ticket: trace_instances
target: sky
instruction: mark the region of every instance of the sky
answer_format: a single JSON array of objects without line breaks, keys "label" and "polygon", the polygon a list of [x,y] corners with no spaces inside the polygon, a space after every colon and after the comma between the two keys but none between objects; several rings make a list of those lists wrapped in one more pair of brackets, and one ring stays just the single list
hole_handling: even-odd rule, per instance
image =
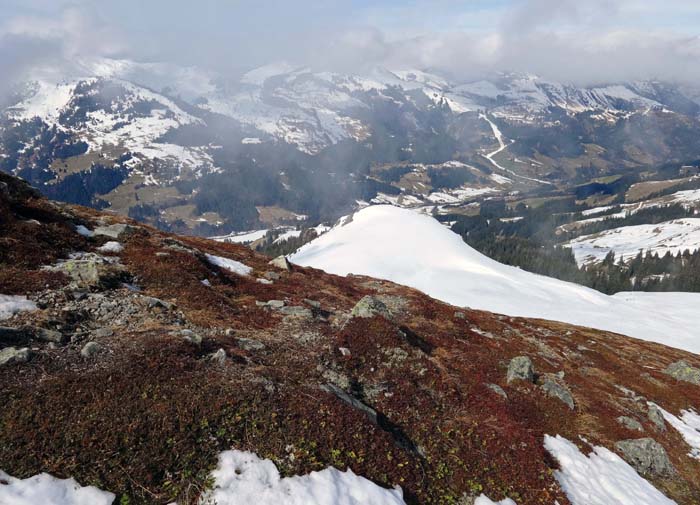
[{"label": "sky", "polygon": [[79,58],[116,57],[199,66],[225,74],[236,75],[251,68],[280,60],[321,70],[361,72],[375,65],[439,70],[456,79],[477,79],[499,71],[531,72],[548,79],[585,84],[596,84],[636,79],[694,81],[700,78],[700,1],[692,0],[339,0],[123,0],[0,0],[0,74],[6,82],[12,76],[29,73],[36,65],[67,65]]}]

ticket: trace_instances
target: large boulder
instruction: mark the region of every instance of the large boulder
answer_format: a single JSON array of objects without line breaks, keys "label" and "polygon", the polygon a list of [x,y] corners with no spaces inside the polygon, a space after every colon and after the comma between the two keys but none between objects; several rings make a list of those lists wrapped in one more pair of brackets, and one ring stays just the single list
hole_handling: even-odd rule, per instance
[{"label": "large boulder", "polygon": [[268,262],[270,263],[269,264],[276,267],[284,270],[291,271],[292,269],[291,263],[288,260],[285,256],[279,256]]},{"label": "large boulder", "polygon": [[534,382],[534,367],[530,358],[526,356],[518,356],[510,360],[507,373],[507,382],[509,383],[520,380],[528,382]]},{"label": "large boulder", "polygon": [[663,446],[651,438],[641,438],[618,441],[615,446],[625,460],[640,473],[647,476],[658,477],[666,477],[671,476],[676,472],[670,461],[667,453]]},{"label": "large boulder", "polygon": [[351,317],[368,318],[379,316],[387,318],[391,318],[391,313],[385,303],[373,296],[367,295],[360,300],[353,308],[351,312]]},{"label": "large boulder", "polygon": [[114,261],[93,253],[85,253],[80,255],[58,263],[47,268],[47,270],[59,272],[64,274],[70,278],[77,287],[83,288],[106,287],[113,287],[117,285],[128,277],[126,269],[121,265]]},{"label": "large boulder", "polygon": [[700,385],[700,368],[694,367],[682,360],[670,364],[663,373],[665,373],[678,380],[689,382],[693,384]]}]

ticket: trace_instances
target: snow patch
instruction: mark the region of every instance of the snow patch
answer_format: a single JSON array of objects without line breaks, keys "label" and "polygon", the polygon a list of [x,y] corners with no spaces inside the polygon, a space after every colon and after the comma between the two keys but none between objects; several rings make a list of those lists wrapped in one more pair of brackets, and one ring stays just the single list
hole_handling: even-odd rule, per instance
[{"label": "snow patch", "polygon": [[219,505],[246,505],[250,504],[263,505],[357,505],[404,505],[402,490],[398,487],[392,490],[382,488],[370,481],[353,473],[350,469],[344,472],[331,468],[301,476],[281,478],[279,472],[272,461],[260,458],[251,452],[233,450],[220,453],[218,467],[211,475],[215,480],[214,488],[202,497],[201,504],[212,503]]},{"label": "snow patch", "polygon": [[[0,471],[0,504],[6,505],[111,505],[116,497],[113,493],[103,491],[91,486],[82,487],[73,479],[58,479],[46,473],[39,474],[25,479],[18,479]],[[1,484],[4,480],[8,484]]]},{"label": "snow patch", "polygon": [[221,242],[245,244],[246,243],[253,242],[262,238],[268,233],[268,229],[261,230],[257,230],[237,233],[233,233],[228,235],[210,237],[210,239]]},{"label": "snow patch", "polygon": [[517,505],[512,499],[507,498],[498,502],[494,502],[485,495],[483,494],[475,499],[474,505]]},{"label": "snow patch", "polygon": [[592,452],[587,456],[581,453],[576,445],[559,435],[555,437],[545,435],[544,446],[559,462],[560,470],[555,471],[555,477],[573,505],[675,505],[675,501],[669,499],[638,474],[633,468],[617,455],[604,447],[594,447]]},{"label": "snow patch", "polygon": [[120,254],[123,250],[123,246],[121,243],[114,241],[108,241],[97,249],[99,252],[106,253]]},{"label": "snow patch", "polygon": [[209,254],[205,254],[208,261],[212,264],[219,267],[242,276],[248,276],[252,272],[252,268],[240,262],[226,258]]},{"label": "snow patch", "polygon": [[85,237],[89,238],[94,236],[94,231],[90,230],[83,225],[77,225],[75,229],[77,233]]},{"label": "snow patch", "polygon": [[664,418],[675,430],[679,432],[691,449],[689,457],[700,460],[700,415],[692,411],[685,410],[681,412],[681,419],[675,416],[657,405]]},{"label": "snow patch", "polygon": [[0,294],[0,320],[8,319],[18,312],[36,310],[37,306],[34,302],[29,300],[24,296],[4,295]]}]

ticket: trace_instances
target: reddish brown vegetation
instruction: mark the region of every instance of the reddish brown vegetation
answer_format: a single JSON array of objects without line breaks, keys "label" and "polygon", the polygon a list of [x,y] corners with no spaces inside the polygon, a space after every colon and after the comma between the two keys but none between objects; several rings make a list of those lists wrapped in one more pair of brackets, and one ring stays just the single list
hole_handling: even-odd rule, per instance
[{"label": "reddish brown vegetation", "polygon": [[[579,444],[579,435],[610,448],[619,439],[636,437],[614,420],[621,415],[634,415],[643,422],[646,432],[665,446],[680,477],[654,483],[680,503],[700,502],[700,463],[687,457],[687,447],[672,428],[659,433],[617,386],[623,386],[673,412],[700,404],[700,387],[677,383],[661,372],[668,364],[681,358],[698,365],[699,359],[688,353],[611,334],[549,322],[506,317],[478,311],[464,311],[465,319],[455,317],[455,309],[410,289],[362,277],[339,278],[313,269],[295,268],[270,285],[255,281],[271,268],[267,259],[245,248],[194,238],[177,237],[182,248],[170,248],[168,235],[143,226],[127,238],[121,260],[146,294],[174,302],[189,325],[210,330],[200,348],[171,335],[172,327],[151,323],[137,332],[117,332],[101,341],[110,351],[98,361],[85,361],[74,345],[40,351],[30,363],[0,368],[0,468],[20,478],[44,471],[108,489],[136,503],[195,502],[221,449],[248,449],[275,461],[284,474],[304,473],[331,465],[351,469],[385,486],[402,485],[408,503],[456,503],[464,495],[485,493],[493,499],[512,498],[519,504],[568,503],[552,476],[555,465],[542,446],[544,434],[560,434]],[[96,219],[94,212],[71,207],[63,214],[42,199],[29,199],[23,192],[14,204],[3,203],[0,242],[18,244],[14,252],[0,252],[0,293],[27,293],[64,284],[66,280],[47,276],[37,268],[75,250],[91,250],[99,243],[76,235],[72,224]],[[539,374],[562,371],[576,401],[576,410],[544,395],[536,384],[505,384],[507,362],[516,355],[530,355]],[[393,318],[349,319],[348,312],[361,297],[370,293],[399,299]],[[313,319],[286,318],[255,303],[276,298],[301,307],[306,298],[320,301],[323,312]],[[210,253],[241,261],[255,269],[252,277],[242,277],[211,266],[200,253]],[[333,382],[375,412],[378,420],[320,387]],[[229,357],[225,366],[213,366],[205,356],[222,347]],[[236,340],[239,336],[259,340],[265,348],[244,351]],[[42,222],[32,234],[17,214],[22,212]],[[509,396],[506,401],[486,386],[489,382],[502,386]]]}]

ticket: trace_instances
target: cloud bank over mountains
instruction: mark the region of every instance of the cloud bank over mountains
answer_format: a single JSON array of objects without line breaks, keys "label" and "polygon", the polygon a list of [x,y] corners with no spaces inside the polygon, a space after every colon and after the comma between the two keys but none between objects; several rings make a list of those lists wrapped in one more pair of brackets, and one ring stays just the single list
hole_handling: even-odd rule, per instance
[{"label": "cloud bank over mountains", "polygon": [[657,79],[692,82],[700,78],[700,4],[692,1],[592,0],[586,3],[570,0],[538,0],[460,1],[456,0],[370,1],[306,0],[287,2],[279,0],[222,2],[210,0],[199,2],[154,0],[146,3],[129,0],[120,2],[23,0],[7,0],[0,16],[0,66],[4,85],[41,67],[43,72],[67,67],[90,57],[120,57],[144,61],[160,61],[205,67],[227,76],[237,76],[249,69],[275,61],[285,61],[314,69],[360,73],[373,66],[436,69],[461,80],[477,79],[504,71],[535,73],[543,78],[584,85],[642,79]]}]

